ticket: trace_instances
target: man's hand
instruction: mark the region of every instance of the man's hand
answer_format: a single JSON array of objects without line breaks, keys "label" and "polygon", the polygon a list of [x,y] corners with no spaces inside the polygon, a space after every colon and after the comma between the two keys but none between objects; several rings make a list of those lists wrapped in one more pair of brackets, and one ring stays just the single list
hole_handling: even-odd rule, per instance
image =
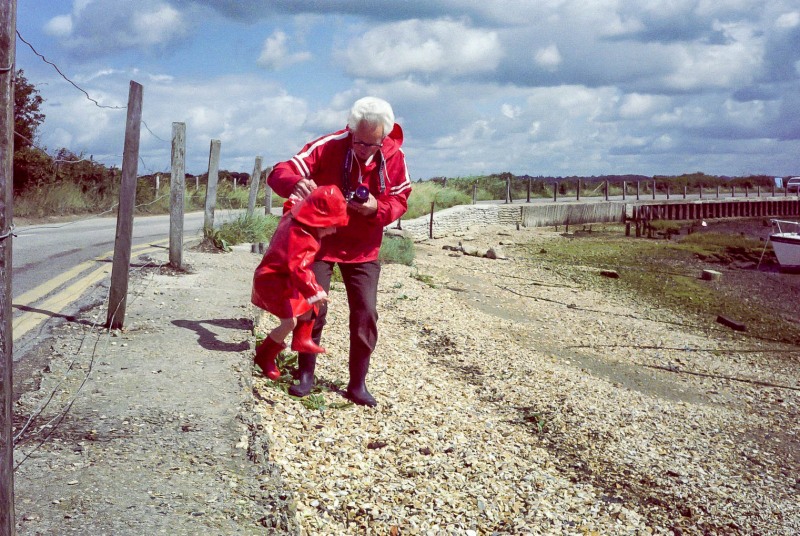
[{"label": "man's hand", "polygon": [[352,200],[348,202],[348,206],[356,212],[364,216],[369,216],[375,214],[377,211],[378,207],[376,198],[370,193],[368,200],[363,203],[359,203],[352,201]]},{"label": "man's hand", "polygon": [[300,199],[303,199],[309,195],[313,190],[317,188],[316,183],[311,179],[301,178],[295,185],[292,191],[291,195],[296,197]]}]

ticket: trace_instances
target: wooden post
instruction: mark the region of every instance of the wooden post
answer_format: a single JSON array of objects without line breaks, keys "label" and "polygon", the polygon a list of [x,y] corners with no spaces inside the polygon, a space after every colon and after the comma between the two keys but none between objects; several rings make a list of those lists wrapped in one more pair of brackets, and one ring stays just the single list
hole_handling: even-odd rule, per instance
[{"label": "wooden post", "polygon": [[558,189],[559,185],[558,182],[554,182],[553,189],[553,198],[554,202],[557,202]]},{"label": "wooden post", "polygon": [[264,203],[265,207],[265,215],[270,215],[272,210],[273,200],[273,191],[271,187],[267,184],[265,179],[265,199]]},{"label": "wooden post", "polygon": [[476,181],[473,185],[472,192],[472,203],[473,205],[477,203],[477,183]]},{"label": "wooden post", "polygon": [[637,201],[640,200],[640,181],[637,181],[636,184],[636,199]]},{"label": "wooden post", "polygon": [[735,187],[733,184],[731,187],[731,197],[735,197]]},{"label": "wooden post", "polygon": [[213,229],[217,194],[219,163],[221,145],[221,141],[212,139],[210,145],[207,186],[205,204],[204,225],[204,229]]},{"label": "wooden post", "polygon": [[505,203],[512,203],[511,192],[511,179],[509,176],[506,181],[506,198]]},{"label": "wooden post", "polygon": [[170,220],[169,257],[170,265],[175,269],[182,269],[183,238],[184,214],[185,166],[185,152],[186,146],[185,139],[186,127],[185,123],[173,122],[172,143],[171,177],[170,188]]},{"label": "wooden post", "polygon": [[656,182],[654,179],[653,183],[652,192],[652,197],[655,201],[656,197]]},{"label": "wooden post", "polygon": [[576,195],[576,200],[579,201],[580,201],[581,190],[582,182],[579,178],[577,182]]},{"label": "wooden post", "polygon": [[622,199],[625,200],[626,200],[626,195],[627,185],[626,181],[623,181],[622,184]]},{"label": "wooden post", "polygon": [[115,242],[106,326],[110,329],[120,329],[124,324],[132,240],[133,222],[139,154],[140,129],[142,108],[143,86],[131,80],[130,84],[124,145],[122,169]]},{"label": "wooden post", "polygon": [[716,188],[716,198],[719,198],[720,196],[720,185],[717,185]]},{"label": "wooden post", "polygon": [[702,199],[703,199],[703,186],[701,183],[699,186],[699,198]]},{"label": "wooden post", "polygon": [[253,171],[250,180],[250,185],[247,215],[248,218],[252,218],[254,214],[256,201],[260,182],[262,160],[262,156],[256,156]]},{"label": "wooden post", "polygon": [[430,215],[429,228],[429,238],[433,240],[433,229],[434,215],[435,201],[434,201],[432,202],[431,203]]},{"label": "wooden post", "polygon": [[527,184],[527,195],[526,202],[529,203],[530,203],[531,188],[531,179],[532,178],[528,177]]},{"label": "wooden post", "polygon": [[0,262],[0,332],[0,415],[0,535],[15,535],[14,485],[13,472],[13,363],[12,292],[12,240],[11,227],[13,220],[13,151],[14,101],[13,80],[15,60],[16,0],[0,2],[0,113],[2,117],[0,132]]},{"label": "wooden post", "polygon": [[[670,187],[670,183],[667,183],[666,190],[666,199],[669,200],[670,198],[671,189]],[[685,190],[684,191],[685,193]]]}]

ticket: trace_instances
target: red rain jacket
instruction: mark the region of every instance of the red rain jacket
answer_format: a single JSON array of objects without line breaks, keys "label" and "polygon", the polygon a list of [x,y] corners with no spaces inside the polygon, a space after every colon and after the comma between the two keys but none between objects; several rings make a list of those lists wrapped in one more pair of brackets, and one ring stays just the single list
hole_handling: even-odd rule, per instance
[{"label": "red rain jacket", "polygon": [[268,248],[254,274],[251,298],[253,304],[282,319],[299,316],[314,307],[306,300],[317,294],[322,288],[317,282],[311,267],[320,246],[319,241],[311,229],[299,223],[288,212],[281,219]]},{"label": "red rain jacket", "polygon": [[[323,240],[317,259],[335,262],[353,263],[377,260],[383,235],[383,228],[402,216],[407,211],[407,200],[412,188],[402,150],[403,134],[401,127],[396,123],[394,129],[384,139],[382,148],[385,190],[381,191],[380,178],[381,156],[377,154],[365,164],[353,156],[348,174],[351,191],[359,184],[367,186],[377,201],[378,207],[377,212],[370,216],[363,216],[353,211],[348,211],[350,217],[349,224]],[[345,129],[321,137],[305,145],[302,150],[290,160],[276,164],[267,179],[268,184],[278,195],[288,198],[297,182],[303,178],[311,178],[318,186],[335,185],[342,188],[347,154],[352,144],[352,134]]]}]

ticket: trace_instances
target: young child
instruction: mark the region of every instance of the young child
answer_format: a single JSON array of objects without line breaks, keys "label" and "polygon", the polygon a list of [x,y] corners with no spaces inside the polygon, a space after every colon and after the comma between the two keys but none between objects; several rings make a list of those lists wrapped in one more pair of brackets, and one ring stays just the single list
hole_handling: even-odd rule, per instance
[{"label": "young child", "polygon": [[285,205],[284,214],[254,275],[251,299],[253,304],[278,317],[280,322],[257,348],[254,360],[268,378],[275,380],[281,375],[275,361],[276,357],[286,346],[284,339],[293,332],[291,349],[299,352],[324,353],[325,349],[318,346],[311,337],[318,302],[327,301],[327,294],[317,282],[311,267],[320,248],[320,240],[348,222],[347,203],[338,187],[330,185],[316,188],[305,199],[299,200],[290,199]]}]

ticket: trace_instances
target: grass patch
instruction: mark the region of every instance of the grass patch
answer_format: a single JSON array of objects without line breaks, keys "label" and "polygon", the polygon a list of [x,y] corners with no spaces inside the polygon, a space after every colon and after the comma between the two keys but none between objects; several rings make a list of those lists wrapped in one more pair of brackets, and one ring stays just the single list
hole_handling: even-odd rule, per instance
[{"label": "grass patch", "polygon": [[213,237],[214,240],[228,245],[234,245],[242,243],[247,243],[268,242],[274,233],[281,218],[273,215],[256,215],[249,217],[245,215],[241,215],[237,219],[224,223],[218,230],[209,230],[203,231],[207,238]]},{"label": "grass patch", "polygon": [[[673,241],[638,239],[625,236],[623,226],[606,226],[601,231],[549,242],[543,251],[540,246],[524,246],[529,258],[552,264],[559,273],[569,277],[581,285],[602,285],[603,292],[627,294],[639,302],[643,300],[653,308],[652,316],[657,317],[659,307],[672,310],[680,314],[687,313],[701,317],[704,324],[712,325],[718,315],[733,318],[748,325],[748,332],[756,336],[795,344],[800,341],[800,326],[776,319],[773,300],[760,299],[758,288],[771,274],[751,270],[729,271],[720,281],[712,282],[701,280],[700,275],[709,262],[730,263],[754,259],[758,261],[764,247],[763,243],[748,237],[710,232],[689,234]],[[620,273],[620,279],[597,278],[587,267],[594,269],[612,269]],[[753,288],[743,287],[748,281]]]},{"label": "grass patch", "polygon": [[383,239],[379,254],[379,260],[383,263],[388,263],[401,264],[411,266],[415,256],[415,252],[413,240],[403,237],[397,237],[387,236]]},{"label": "grass patch", "polygon": [[430,213],[431,203],[435,202],[435,210],[439,210],[458,205],[472,204],[472,197],[456,189],[448,187],[443,187],[439,184],[432,182],[418,182],[413,184],[412,191],[408,200],[408,209],[402,219],[413,219]]}]

